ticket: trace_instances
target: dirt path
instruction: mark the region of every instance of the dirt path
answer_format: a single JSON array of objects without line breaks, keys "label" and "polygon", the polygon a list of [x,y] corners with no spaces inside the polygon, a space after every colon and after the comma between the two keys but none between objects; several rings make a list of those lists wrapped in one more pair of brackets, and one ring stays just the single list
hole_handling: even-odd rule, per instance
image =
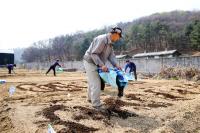
[{"label": "dirt path", "polygon": [[[182,81],[170,80],[157,80],[147,79],[134,82],[130,82],[128,86],[125,90],[125,96],[121,99],[116,99],[117,91],[108,86],[106,88],[101,94],[101,101],[108,107],[109,113],[103,114],[98,112],[92,108],[90,103],[87,102],[86,97],[87,84],[84,73],[80,72],[69,73],[62,73],[53,78],[52,73],[45,77],[44,72],[39,72],[22,70],[18,70],[16,75],[9,76],[4,71],[0,71],[0,79],[4,79],[8,82],[0,86],[0,132],[5,133],[43,133],[47,132],[47,125],[51,124],[57,133],[90,132],[95,132],[100,133],[104,132],[108,133],[112,132],[127,133],[143,132],[162,133],[176,132],[179,133],[187,132],[192,133],[196,133],[200,132],[200,85],[194,82],[181,80]],[[16,87],[16,91],[13,96],[8,96],[8,89],[11,85]]]}]

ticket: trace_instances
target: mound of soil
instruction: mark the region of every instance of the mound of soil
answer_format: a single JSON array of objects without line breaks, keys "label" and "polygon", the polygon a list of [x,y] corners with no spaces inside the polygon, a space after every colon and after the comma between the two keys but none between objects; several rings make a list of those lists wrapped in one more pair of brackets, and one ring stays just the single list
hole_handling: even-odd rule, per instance
[{"label": "mound of soil", "polygon": [[119,99],[117,99],[110,97],[112,98],[108,98],[104,100],[105,105],[109,108],[111,109],[112,108],[119,108],[125,106],[140,106],[140,104],[127,102],[123,101]]},{"label": "mound of soil", "polygon": [[62,105],[53,105],[53,106],[43,109],[42,113],[43,111],[43,116],[50,120],[52,122],[59,120],[61,119],[56,115],[54,113],[55,111],[60,110],[64,110],[66,107]]},{"label": "mound of soil", "polygon": [[136,97],[136,94],[131,94],[133,93],[125,95],[125,97],[129,100],[134,100],[141,101],[145,101],[143,100],[139,97]]},{"label": "mound of soil", "polygon": [[77,110],[77,108],[79,113],[74,115],[74,118],[75,120],[86,119],[92,118],[94,120],[101,120],[106,118],[105,114],[103,114],[100,112],[94,109],[92,109],[80,106],[74,106],[73,109]]},{"label": "mound of soil", "polygon": [[[63,125],[67,128],[65,128],[57,132],[64,133],[83,133],[96,131],[98,130],[97,128],[89,127],[86,126],[81,124],[69,121],[64,121],[59,118],[54,112],[58,110],[62,110],[66,111],[66,106],[60,105],[53,105],[53,106],[43,109],[43,116],[50,120],[50,122],[54,124],[55,125]],[[67,110],[69,111],[68,108]]]},{"label": "mound of soil", "polygon": [[154,93],[156,95],[161,95],[165,97],[163,98],[166,98],[176,100],[183,100],[184,98],[185,97],[176,96],[171,94],[160,92],[156,92],[152,90],[145,90],[144,92]]},{"label": "mound of soil", "polygon": [[[45,84],[41,85],[37,85],[36,83],[30,83],[20,84],[16,86],[16,87],[22,91],[26,91],[28,90],[34,92],[48,92],[63,91],[67,91],[71,92],[78,91],[82,91],[82,88],[86,88],[88,87],[80,86],[73,84],[73,83],[68,85],[60,83],[61,82],[54,82],[52,83]],[[39,88],[39,90],[34,89],[32,88]],[[30,87],[27,87],[28,86]]]},{"label": "mound of soil", "polygon": [[123,119],[127,119],[129,117],[135,117],[139,116],[137,114],[132,112],[128,112],[127,110],[123,110],[119,107],[128,106],[140,106],[140,104],[131,103],[122,101],[122,100],[112,98],[108,98],[104,100],[105,104],[105,105],[108,109],[108,111],[110,114]]},{"label": "mound of soil", "polygon": [[84,125],[77,123],[69,121],[59,121],[54,124],[63,125],[67,128],[64,128],[57,132],[58,133],[84,133],[93,132],[99,130],[99,129],[91,127],[88,127]]},{"label": "mound of soil", "polygon": [[183,94],[200,94],[200,93],[196,92],[189,91],[185,90],[177,89],[178,93]]},{"label": "mound of soil", "polygon": [[165,107],[172,106],[174,104],[168,103],[151,103],[146,106],[153,108]]}]

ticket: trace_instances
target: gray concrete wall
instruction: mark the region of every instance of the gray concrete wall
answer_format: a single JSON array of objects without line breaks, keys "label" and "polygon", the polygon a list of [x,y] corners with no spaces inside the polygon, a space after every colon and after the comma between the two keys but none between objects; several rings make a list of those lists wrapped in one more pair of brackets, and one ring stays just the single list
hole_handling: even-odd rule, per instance
[{"label": "gray concrete wall", "polygon": [[200,69],[200,57],[179,57],[177,58],[167,58],[151,59],[131,59],[131,61],[135,62],[135,63],[137,67],[137,71],[147,73],[156,73],[160,72],[161,69],[165,67],[194,67]]},{"label": "gray concrete wall", "polygon": [[[177,58],[169,58],[151,59],[129,59],[132,61],[136,64],[138,73],[139,72],[148,73],[158,73],[164,67],[179,67],[177,66],[184,67],[195,67],[199,69],[200,69],[200,57],[179,57]],[[41,63],[27,63],[19,66],[23,67],[21,68],[31,69],[44,70],[49,68],[49,66],[54,62],[45,62]],[[83,62],[81,61],[68,61],[66,62],[60,62],[63,68],[69,69],[73,68],[83,71],[84,69]],[[124,60],[122,59],[123,60],[118,60],[119,65],[122,67],[126,66],[125,65],[125,58]],[[107,64],[110,66],[111,66],[109,63]]]},{"label": "gray concrete wall", "polygon": [[[34,63],[19,64],[18,67],[26,69],[30,69],[41,70],[46,70],[55,62],[32,62]],[[74,68],[78,70],[82,70],[83,72],[84,68],[83,63],[82,61],[69,61],[65,62],[60,62],[59,64],[64,68],[69,69]]]}]

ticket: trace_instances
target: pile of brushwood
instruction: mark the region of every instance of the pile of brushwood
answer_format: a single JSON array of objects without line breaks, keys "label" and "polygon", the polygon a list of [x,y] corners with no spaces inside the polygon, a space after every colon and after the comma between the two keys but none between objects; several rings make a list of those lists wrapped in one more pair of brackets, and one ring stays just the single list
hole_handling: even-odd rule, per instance
[{"label": "pile of brushwood", "polygon": [[200,80],[200,69],[199,69],[192,67],[163,67],[165,68],[161,69],[160,73],[158,75],[159,78],[170,79],[178,80],[179,79],[184,79],[197,81]]}]

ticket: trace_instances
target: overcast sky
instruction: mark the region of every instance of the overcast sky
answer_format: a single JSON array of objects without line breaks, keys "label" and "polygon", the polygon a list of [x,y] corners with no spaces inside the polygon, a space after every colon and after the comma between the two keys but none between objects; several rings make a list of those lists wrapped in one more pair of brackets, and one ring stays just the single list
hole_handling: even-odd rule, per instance
[{"label": "overcast sky", "polygon": [[37,41],[55,37],[56,36],[74,33],[78,31],[87,31],[95,29],[99,29],[105,26],[113,25],[119,22],[126,22],[131,21],[137,18],[153,14],[153,13],[170,11],[175,10],[200,10],[200,0],[0,0],[0,49],[10,49],[18,47],[26,47],[30,46],[33,42],[37,42]]}]

